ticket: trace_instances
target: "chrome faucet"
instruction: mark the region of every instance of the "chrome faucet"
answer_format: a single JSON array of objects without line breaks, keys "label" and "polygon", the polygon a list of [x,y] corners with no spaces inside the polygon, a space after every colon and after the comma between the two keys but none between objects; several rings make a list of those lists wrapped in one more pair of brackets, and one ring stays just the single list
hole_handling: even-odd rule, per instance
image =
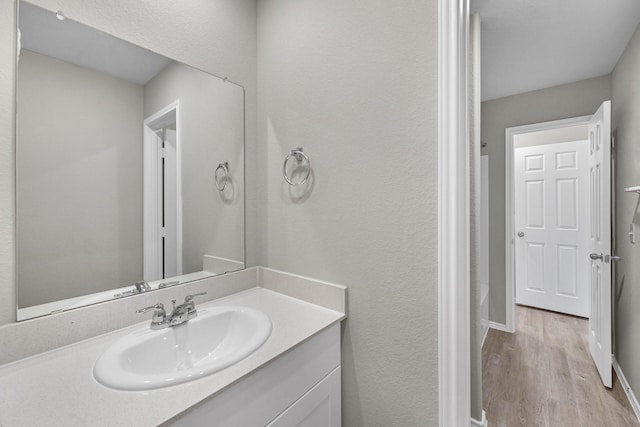
[{"label": "chrome faucet", "polygon": [[151,290],[151,288],[149,284],[144,280],[142,280],[134,283],[134,285],[136,289],[136,293],[146,292]]},{"label": "chrome faucet", "polygon": [[197,317],[197,312],[193,298],[197,296],[205,295],[207,292],[197,293],[198,294],[187,295],[185,298],[184,303],[176,306],[176,300],[172,300],[173,306],[171,314],[167,315],[163,304],[159,303],[148,307],[136,310],[136,313],[141,314],[153,309],[154,311],[150,328],[155,330],[178,325],[184,323],[193,318]]},{"label": "chrome faucet", "polygon": [[127,296],[135,295],[141,293],[151,291],[150,285],[144,280],[140,280],[133,284],[134,288],[130,290],[115,294],[114,293],[114,298],[121,298]]}]

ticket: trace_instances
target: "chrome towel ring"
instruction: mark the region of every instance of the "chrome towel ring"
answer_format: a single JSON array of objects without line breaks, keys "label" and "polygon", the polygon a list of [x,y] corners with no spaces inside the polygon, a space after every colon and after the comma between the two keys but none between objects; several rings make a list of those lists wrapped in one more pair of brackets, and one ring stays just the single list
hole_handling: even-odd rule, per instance
[{"label": "chrome towel ring", "polygon": [[[304,184],[308,179],[310,175],[311,167],[310,159],[307,155],[303,153],[303,148],[299,147],[291,151],[286,157],[283,164],[283,173],[284,177],[288,184],[294,186]],[[291,158],[295,158],[298,163],[307,162],[307,170],[306,174],[303,179],[297,182],[291,180],[287,173],[287,164]]]},{"label": "chrome towel ring", "polygon": [[[229,175],[229,166],[228,162],[224,162],[219,164],[214,173],[215,177],[215,183],[216,187],[219,191],[223,191],[225,189],[226,185]],[[218,172],[221,171],[221,173]]]}]

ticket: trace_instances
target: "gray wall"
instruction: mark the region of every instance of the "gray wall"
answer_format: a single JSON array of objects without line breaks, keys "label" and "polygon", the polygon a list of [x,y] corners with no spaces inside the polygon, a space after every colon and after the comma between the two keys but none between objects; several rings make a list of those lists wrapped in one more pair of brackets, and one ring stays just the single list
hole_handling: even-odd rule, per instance
[{"label": "gray wall", "polygon": [[[438,424],[437,155],[437,2],[433,0],[411,0],[398,3],[380,0],[369,1],[263,0],[259,1],[258,48],[258,126],[260,139],[261,179],[259,204],[263,206],[260,225],[260,258],[262,265],[347,285],[349,296],[349,316],[343,331],[343,425],[348,426],[430,426]],[[282,180],[282,163],[287,152],[301,145],[313,163],[313,183],[308,188],[291,188]]]},{"label": "gray wall", "polygon": [[[616,165],[615,186],[616,212],[615,219],[617,254],[623,257],[623,261],[615,264],[614,297],[615,346],[614,353],[636,397],[640,391],[640,312],[637,305],[640,299],[640,217],[639,196],[634,193],[624,193],[624,187],[640,185],[640,90],[640,31],[637,29],[622,55],[611,76],[612,90],[612,129],[616,138]],[[631,244],[627,233],[632,222],[636,227],[636,244]]]},{"label": "gray wall", "polygon": [[142,271],[142,170],[142,138],[143,88],[138,85],[27,50],[22,50],[18,67],[17,98],[20,113],[16,124],[17,150],[16,201],[18,221],[16,227],[16,267],[19,307],[26,307],[111,289],[140,279]]},{"label": "gray wall", "polygon": [[489,201],[490,205],[489,220],[489,256],[490,306],[489,321],[505,324],[505,141],[505,129],[510,127],[593,114],[603,101],[611,99],[609,75],[578,82],[488,101],[482,102],[482,141],[489,145],[481,153],[489,155]]},{"label": "gray wall", "polygon": [[[183,274],[203,270],[203,254],[239,261],[244,260],[244,164],[243,160],[244,146],[244,116],[243,91],[241,87],[182,64],[172,63],[145,86],[144,117],[148,117],[175,101],[180,100],[182,185]],[[226,185],[223,193],[215,188],[214,173],[218,164],[228,161],[232,181]]]},{"label": "gray wall", "polygon": [[[180,2],[154,3],[152,8],[145,2],[134,2],[127,0],[34,0],[30,2],[52,11],[63,10],[65,15],[156,52],[215,74],[223,76],[246,86],[247,188],[254,189],[256,185],[256,69],[256,0],[192,0],[187,8]],[[14,117],[15,11],[15,0],[0,0],[0,325],[15,321],[14,266],[14,164],[14,148],[13,125]],[[256,197],[254,193],[247,196],[247,248],[255,248],[256,231]],[[257,263],[257,254],[250,250],[247,257],[249,266]]]}]

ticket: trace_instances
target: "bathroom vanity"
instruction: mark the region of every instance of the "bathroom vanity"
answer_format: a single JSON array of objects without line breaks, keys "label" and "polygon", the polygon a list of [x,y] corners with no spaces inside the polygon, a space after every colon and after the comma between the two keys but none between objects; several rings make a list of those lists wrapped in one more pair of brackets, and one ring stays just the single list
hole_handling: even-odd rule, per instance
[{"label": "bathroom vanity", "polygon": [[[258,267],[234,274],[245,278],[255,278],[250,287],[210,301],[197,304],[198,311],[204,314],[224,306],[243,307],[261,312],[271,321],[271,333],[262,346],[245,358],[226,368],[203,377],[176,385],[141,391],[122,391],[106,387],[94,379],[93,370],[97,359],[114,343],[131,333],[149,328],[150,318],[134,325],[16,361],[0,367],[0,426],[74,426],[125,425],[148,426],[162,425],[181,426],[204,425],[227,426],[292,426],[304,421],[312,421],[312,425],[341,426],[340,361],[340,322],[345,318],[346,288]],[[213,289],[227,278],[220,276],[185,286],[178,291],[171,289],[165,291],[188,293],[208,288]],[[152,297],[167,300],[160,291],[153,294],[129,298],[129,302],[139,299],[138,305]]]}]

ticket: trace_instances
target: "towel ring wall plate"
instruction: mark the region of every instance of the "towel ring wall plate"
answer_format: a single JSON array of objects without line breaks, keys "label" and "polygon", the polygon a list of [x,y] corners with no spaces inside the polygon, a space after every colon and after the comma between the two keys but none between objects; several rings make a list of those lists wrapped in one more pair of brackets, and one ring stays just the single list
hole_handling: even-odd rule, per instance
[{"label": "towel ring wall plate", "polygon": [[228,162],[224,162],[219,164],[214,173],[215,181],[216,188],[220,191],[224,191],[229,175],[229,166]]},{"label": "towel ring wall plate", "polygon": [[[283,174],[284,178],[289,185],[295,186],[304,184],[309,178],[311,169],[311,165],[309,157],[303,152],[303,148],[299,147],[291,151],[285,158],[283,165]],[[302,180],[298,181],[294,181],[288,176],[287,171],[287,163],[293,158],[299,163],[307,162],[307,171],[305,175]]]}]

